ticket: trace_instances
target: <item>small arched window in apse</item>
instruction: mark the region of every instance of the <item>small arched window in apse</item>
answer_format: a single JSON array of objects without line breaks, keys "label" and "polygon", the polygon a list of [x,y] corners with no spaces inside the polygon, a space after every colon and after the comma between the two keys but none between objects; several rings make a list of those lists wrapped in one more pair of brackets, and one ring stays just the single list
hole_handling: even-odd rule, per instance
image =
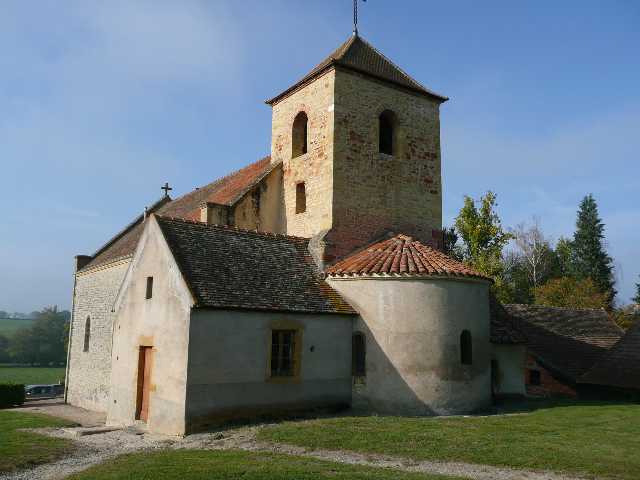
[{"label": "small arched window in apse", "polygon": [[471,365],[473,361],[472,354],[472,338],[471,333],[467,330],[463,330],[460,336],[460,341],[461,363],[464,365]]}]

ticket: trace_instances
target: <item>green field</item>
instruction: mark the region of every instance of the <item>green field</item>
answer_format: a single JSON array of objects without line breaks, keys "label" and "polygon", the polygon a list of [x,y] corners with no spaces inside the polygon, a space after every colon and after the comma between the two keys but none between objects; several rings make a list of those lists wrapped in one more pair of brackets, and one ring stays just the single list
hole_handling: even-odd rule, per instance
[{"label": "green field", "polygon": [[16,319],[10,319],[2,318],[0,321],[0,335],[5,335],[3,336],[9,337],[13,336],[20,328],[28,328],[33,324],[34,320]]},{"label": "green field", "polygon": [[253,480],[310,480],[323,479],[344,480],[456,480],[456,477],[401,472],[391,469],[365,467],[279,454],[237,451],[207,451],[182,450],[176,451],[147,452],[124,455],[71,476],[69,480],[173,480],[228,480],[232,479]]},{"label": "green field", "polygon": [[38,384],[53,384],[65,379],[65,368],[34,367],[0,366],[0,383],[7,383]]},{"label": "green field", "polygon": [[53,461],[70,452],[73,448],[73,442],[67,439],[53,438],[20,430],[27,428],[56,427],[73,425],[71,422],[46,415],[8,411],[0,411],[0,473],[28,467],[37,464]]},{"label": "green field", "polygon": [[547,406],[521,414],[482,417],[454,418],[360,417],[344,417],[284,423],[258,431],[258,439],[292,444],[314,449],[348,450],[367,453],[374,453],[420,460],[459,461],[527,469],[563,471],[606,478],[637,480],[640,474],[640,404],[598,404],[590,403]]}]

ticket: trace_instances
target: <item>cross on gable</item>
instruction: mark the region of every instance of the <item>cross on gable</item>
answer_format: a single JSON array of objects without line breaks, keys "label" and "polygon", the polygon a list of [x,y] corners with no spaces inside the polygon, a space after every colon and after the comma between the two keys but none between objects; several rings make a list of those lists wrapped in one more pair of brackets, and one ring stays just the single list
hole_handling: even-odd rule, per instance
[{"label": "cross on gable", "polygon": [[[360,0],[353,0],[353,22],[354,26],[353,29],[353,33],[354,35],[358,35],[358,26],[357,28],[358,22],[358,1]],[[368,0],[363,0],[361,1],[365,2]]]},{"label": "cross on gable", "polygon": [[165,182],[164,186],[161,187],[161,190],[163,190],[165,196],[168,196],[168,192],[172,190],[173,190],[173,188],[169,186],[168,182]]}]

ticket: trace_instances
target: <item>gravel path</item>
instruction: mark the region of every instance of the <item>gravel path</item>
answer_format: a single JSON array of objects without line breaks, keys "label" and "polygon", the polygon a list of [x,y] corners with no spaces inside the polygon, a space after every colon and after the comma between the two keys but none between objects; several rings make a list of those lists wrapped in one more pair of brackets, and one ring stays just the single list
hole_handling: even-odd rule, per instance
[{"label": "gravel path", "polygon": [[194,449],[215,450],[238,449],[248,451],[268,452],[294,455],[355,465],[398,469],[404,471],[466,477],[475,480],[587,480],[584,478],[549,472],[537,472],[463,463],[428,461],[416,461],[373,454],[363,454],[342,451],[316,450],[311,451],[295,446],[260,442],[256,440],[256,432],[263,426],[253,426],[217,432],[190,435],[184,438],[169,437],[139,432],[133,428],[77,437],[73,429],[35,429],[38,433],[64,438],[73,438],[77,443],[77,449],[69,456],[59,461],[11,474],[0,475],[0,480],[29,480],[34,479],[57,480],[120,455],[133,452],[173,449]]}]

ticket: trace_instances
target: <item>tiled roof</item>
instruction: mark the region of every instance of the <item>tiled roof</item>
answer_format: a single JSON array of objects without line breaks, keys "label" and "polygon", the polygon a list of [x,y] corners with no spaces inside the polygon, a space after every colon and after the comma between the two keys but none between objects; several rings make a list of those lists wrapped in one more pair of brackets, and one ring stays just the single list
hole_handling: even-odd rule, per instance
[{"label": "tiled roof", "polygon": [[616,344],[582,377],[579,382],[584,383],[609,386],[621,388],[640,390],[640,322],[636,322]]},{"label": "tiled roof", "polygon": [[298,82],[277,96],[267,101],[268,104],[273,104],[302,85],[315,78],[332,66],[336,65],[371,76],[437,99],[445,102],[448,98],[429,90],[408,75],[360,36],[353,34],[350,38]]},{"label": "tiled roof", "polygon": [[[143,227],[144,214],[142,213],[136,217],[133,221],[113,237],[91,256],[94,258],[82,269],[87,269],[113,262],[131,255],[133,252],[142,233]],[[147,214],[156,212],[164,206],[171,202],[170,197],[164,196],[147,209]]]},{"label": "tiled roof", "polygon": [[527,337],[517,325],[517,321],[504,307],[493,294],[490,294],[490,333],[491,343],[498,344],[523,344],[527,342]]},{"label": "tiled roof", "polygon": [[449,257],[444,253],[423,244],[409,236],[401,234],[373,244],[343,259],[327,269],[326,273],[331,276],[362,276],[381,275],[404,276],[472,277],[490,280],[486,276]]},{"label": "tiled roof", "polygon": [[601,358],[621,337],[623,332],[609,317],[605,310],[572,309],[531,305],[505,305],[506,311],[517,319],[517,325],[526,336],[528,349],[542,364],[574,383]]},{"label": "tiled roof", "polygon": [[279,163],[271,164],[270,157],[266,157],[207,185],[199,188],[175,200],[157,212],[161,215],[198,220],[200,219],[200,205],[207,202],[230,206],[234,204],[276,167],[280,165]]},{"label": "tiled roof", "polygon": [[[196,220],[200,220],[200,207],[203,202],[210,202],[225,205],[233,205],[275,168],[280,166],[280,163],[271,164],[270,157],[266,157],[207,185],[196,189],[174,200],[166,196],[148,209],[148,213],[156,213],[169,216]],[[135,249],[143,230],[143,215],[139,215],[136,219],[93,255],[93,259],[83,268],[86,270],[118,260],[132,255]]]},{"label": "tiled roof", "polygon": [[355,314],[354,310],[322,278],[308,250],[308,239],[275,234],[261,233],[225,226],[209,225],[199,222],[156,216],[157,220],[183,276],[196,300],[196,307],[230,308],[320,313]]}]

